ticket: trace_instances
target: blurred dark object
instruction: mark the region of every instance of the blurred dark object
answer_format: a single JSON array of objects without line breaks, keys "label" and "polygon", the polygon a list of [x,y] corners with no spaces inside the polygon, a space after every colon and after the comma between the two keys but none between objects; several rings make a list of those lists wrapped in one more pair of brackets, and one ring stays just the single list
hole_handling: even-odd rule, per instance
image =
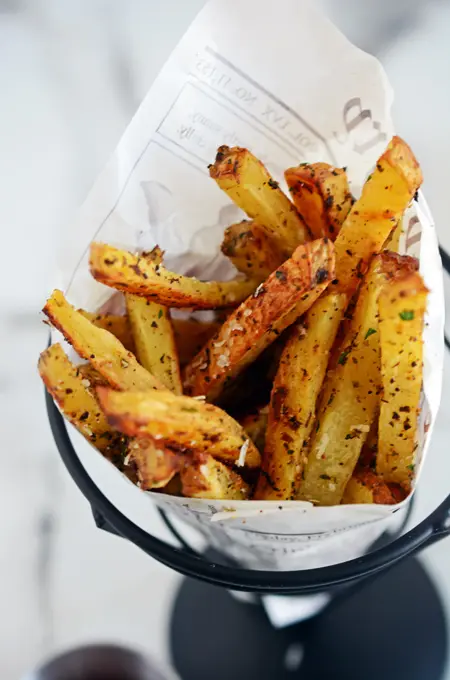
[{"label": "blurred dark object", "polygon": [[167,676],[163,676],[146,658],[135,652],[120,646],[104,644],[81,647],[60,655],[41,668],[30,680],[168,680]]}]

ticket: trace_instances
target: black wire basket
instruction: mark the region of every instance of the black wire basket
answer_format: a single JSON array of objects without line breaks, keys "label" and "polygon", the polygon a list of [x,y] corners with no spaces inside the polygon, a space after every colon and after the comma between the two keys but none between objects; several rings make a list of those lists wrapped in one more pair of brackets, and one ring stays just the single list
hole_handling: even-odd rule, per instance
[{"label": "black wire basket", "polygon": [[[427,518],[402,536],[402,532],[410,513],[411,505],[400,530],[382,541],[383,545],[379,548],[379,542],[367,553],[355,559],[329,566],[305,570],[289,571],[270,571],[245,569],[225,558],[214,561],[192,549],[172,524],[164,511],[159,510],[164,521],[180,544],[178,548],[159,539],[145,531],[122,513],[103,493],[86,471],[75,450],[69,437],[64,420],[50,396],[46,392],[46,404],[51,429],[62,460],[79,489],[90,503],[97,526],[127,539],[156,560],[185,576],[191,577],[207,583],[233,590],[263,594],[296,595],[326,591],[367,580],[397,564],[403,559],[416,553],[450,534],[450,495]],[[450,274],[450,256],[440,247],[444,271]],[[445,338],[446,347],[450,347],[449,340]]]}]

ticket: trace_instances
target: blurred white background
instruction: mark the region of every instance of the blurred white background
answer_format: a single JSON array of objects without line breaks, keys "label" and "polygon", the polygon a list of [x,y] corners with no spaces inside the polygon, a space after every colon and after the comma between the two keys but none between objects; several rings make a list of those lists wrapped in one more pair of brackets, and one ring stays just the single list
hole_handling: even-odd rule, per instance
[{"label": "blurred white background", "polygon": [[[89,508],[58,461],[43,409],[43,391],[36,375],[36,358],[46,341],[46,331],[37,316],[52,282],[56,252],[69,223],[165,60],[204,0],[19,0],[0,0],[0,226],[3,244],[0,271],[0,414],[3,458],[0,479],[0,677],[4,680],[16,679],[47,656],[73,644],[91,640],[123,640],[150,652],[163,661],[167,659],[166,634],[168,615],[178,577],[123,542],[93,528]],[[394,116],[398,130],[412,146],[422,164],[426,180],[424,190],[433,211],[441,243],[450,250],[450,230],[447,226],[450,146],[449,112],[450,104],[450,3],[437,0],[332,0],[320,2],[351,40],[381,58],[396,93]],[[450,364],[447,360],[442,410],[414,513],[420,518],[434,508],[450,488],[450,421]],[[450,610],[450,540],[427,551],[424,558]],[[163,532],[155,516],[155,531]]]}]

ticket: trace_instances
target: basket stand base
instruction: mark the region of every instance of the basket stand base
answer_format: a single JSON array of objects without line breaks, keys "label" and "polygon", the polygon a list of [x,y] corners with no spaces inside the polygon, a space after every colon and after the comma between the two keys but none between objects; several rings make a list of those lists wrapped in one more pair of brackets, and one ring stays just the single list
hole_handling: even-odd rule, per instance
[{"label": "basket stand base", "polygon": [[411,680],[442,680],[447,654],[447,625],[441,602],[431,580],[418,560],[410,558],[351,595],[344,597],[313,619],[277,631],[271,626],[261,606],[239,602],[223,589],[190,579],[184,579],[175,602],[171,624],[170,639],[173,663],[183,680],[292,680],[370,680],[407,678]]}]

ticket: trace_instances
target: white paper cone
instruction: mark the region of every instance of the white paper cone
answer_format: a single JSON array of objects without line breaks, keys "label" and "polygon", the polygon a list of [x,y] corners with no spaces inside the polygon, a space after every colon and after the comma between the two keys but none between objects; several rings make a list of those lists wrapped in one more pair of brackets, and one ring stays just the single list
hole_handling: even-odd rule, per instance
[{"label": "white paper cone", "polygon": [[[180,272],[224,279],[233,269],[218,251],[224,228],[241,217],[240,212],[210,178],[206,166],[213,161],[217,147],[222,144],[246,146],[262,159],[277,180],[282,180],[284,169],[303,161],[325,161],[346,167],[355,194],[394,132],[390,114],[392,92],[378,60],[356,48],[307,0],[212,0],[198,16],[166,64],[125,133],[112,158],[95,185],[72,228],[60,262],[68,298],[75,305],[94,311],[110,297],[112,291],[91,279],[88,269],[88,247],[94,239],[133,249],[159,244],[166,252],[168,265]],[[319,509],[302,502],[230,502],[195,500],[142,492],[127,481],[93,449],[76,439],[77,448],[92,477],[107,495],[112,496],[125,514],[132,515],[139,505],[142,525],[146,529],[144,506],[152,499],[202,530],[212,544],[252,568],[292,569],[314,567],[349,559],[362,553],[392,521],[398,506],[343,506]],[[420,257],[420,268],[430,292],[425,344],[424,393],[420,430],[420,462],[424,460],[439,405],[443,356],[443,297],[440,261],[434,227],[428,210],[422,198],[407,211],[402,251]]]}]

